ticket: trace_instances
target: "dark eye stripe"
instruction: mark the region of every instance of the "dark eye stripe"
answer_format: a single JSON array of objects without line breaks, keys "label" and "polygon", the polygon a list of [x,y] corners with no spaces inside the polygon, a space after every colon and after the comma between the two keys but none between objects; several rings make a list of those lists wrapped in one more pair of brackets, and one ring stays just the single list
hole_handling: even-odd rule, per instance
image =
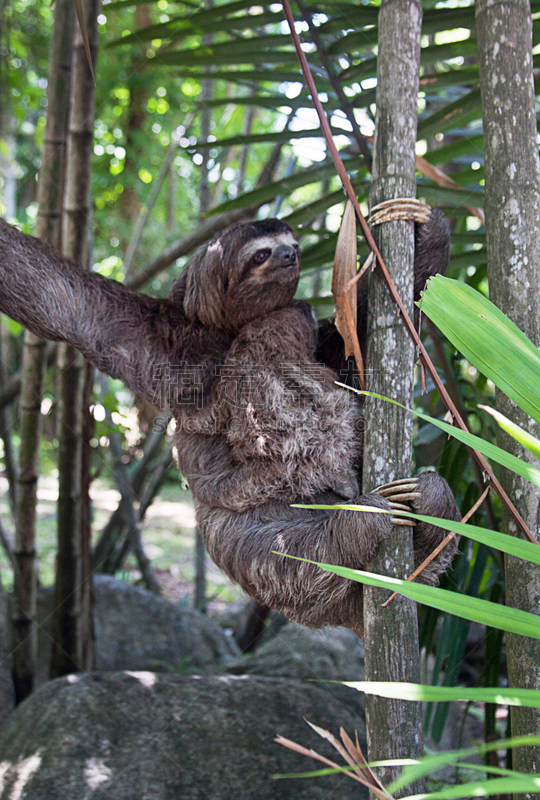
[{"label": "dark eye stripe", "polygon": [[252,260],[255,264],[259,265],[265,262],[270,257],[271,253],[271,248],[265,248],[256,252],[252,258]]},{"label": "dark eye stripe", "polygon": [[[258,266],[269,258],[272,252],[270,248],[265,248],[258,251],[253,255],[245,265],[240,276],[239,282],[241,282],[247,277],[254,267]],[[265,259],[260,262],[256,260],[257,252],[263,252],[268,254]]]}]

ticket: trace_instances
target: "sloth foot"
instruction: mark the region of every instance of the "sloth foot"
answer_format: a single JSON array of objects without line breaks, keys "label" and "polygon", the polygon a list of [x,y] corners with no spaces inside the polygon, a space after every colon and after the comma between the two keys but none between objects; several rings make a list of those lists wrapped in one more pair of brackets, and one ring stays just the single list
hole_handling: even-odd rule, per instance
[{"label": "sloth foot", "polygon": [[[394,481],[376,488],[374,492],[385,498],[389,503],[391,509],[397,511],[414,511],[410,503],[419,498],[421,493],[417,491],[419,481],[415,478],[406,478]],[[401,517],[392,517],[391,520],[393,525],[397,527],[413,527],[417,524],[415,521]]]},{"label": "sloth foot", "polygon": [[368,222],[371,225],[377,225],[394,220],[406,220],[418,223],[423,223],[427,222],[431,214],[431,207],[425,203],[414,198],[396,198],[396,199],[385,201],[377,205],[372,208]]}]

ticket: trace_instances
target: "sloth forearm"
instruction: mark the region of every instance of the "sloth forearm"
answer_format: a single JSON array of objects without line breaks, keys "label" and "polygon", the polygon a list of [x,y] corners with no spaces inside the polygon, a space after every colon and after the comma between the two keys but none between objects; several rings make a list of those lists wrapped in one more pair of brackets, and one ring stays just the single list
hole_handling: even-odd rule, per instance
[{"label": "sloth forearm", "polygon": [[64,341],[80,346],[85,341],[84,328],[89,320],[86,308],[87,297],[90,293],[89,276],[85,278],[81,268],[35,238],[23,234],[3,220],[0,220],[0,307],[2,311],[42,338]]},{"label": "sloth forearm", "polygon": [[208,479],[204,476],[187,476],[189,485],[195,498],[200,502],[214,508],[221,508],[236,512],[241,512],[274,500],[280,500],[284,502],[292,502],[291,489],[282,481],[277,478],[273,478],[250,464],[242,467],[236,467],[232,473],[214,478]]},{"label": "sloth forearm", "polygon": [[[156,392],[154,374],[156,365],[163,364],[169,354],[165,345],[174,312],[168,302],[134,293],[119,283],[82,269],[79,265],[63,257],[43,242],[22,233],[4,221],[0,219],[0,310],[41,338],[68,342],[78,349],[101,370],[125,381],[129,387],[150,397]],[[181,327],[182,318],[173,321]]]}]

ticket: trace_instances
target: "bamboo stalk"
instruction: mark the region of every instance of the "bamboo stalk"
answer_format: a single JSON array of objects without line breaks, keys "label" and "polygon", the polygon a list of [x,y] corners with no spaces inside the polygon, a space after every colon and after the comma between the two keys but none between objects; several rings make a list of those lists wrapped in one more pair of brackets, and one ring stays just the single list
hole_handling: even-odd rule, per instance
[{"label": "bamboo stalk", "polygon": [[[34,680],[36,637],[35,619],[36,591],[36,562],[35,555],[37,490],[40,430],[40,411],[46,355],[46,344],[27,331],[24,335],[23,362],[21,378],[19,476],[17,485],[14,585],[11,615],[13,634],[13,673],[16,701],[20,702],[32,691]],[[38,187],[38,214],[35,234],[58,247],[60,239],[60,214],[63,191],[63,178],[69,99],[72,35],[74,24],[74,12],[72,0],[56,0],[48,79],[48,103],[41,165]]]},{"label": "bamboo stalk", "polygon": [[[57,554],[54,609],[52,621],[53,637],[51,676],[56,677],[72,672],[91,669],[93,664],[91,590],[89,542],[84,539],[90,535],[87,526],[83,525],[82,482],[84,408],[86,369],[82,355],[70,345],[62,344],[59,349],[60,384],[59,405],[59,488],[57,526]],[[73,50],[73,78],[66,175],[66,195],[64,213],[63,254],[88,268],[90,264],[90,226],[91,220],[90,185],[95,99],[95,85],[92,65],[96,63],[97,43],[97,17],[100,5],[99,0],[86,0],[83,6],[88,37],[86,45],[82,33],[78,27]],[[91,50],[92,64],[88,61],[87,45]]]}]

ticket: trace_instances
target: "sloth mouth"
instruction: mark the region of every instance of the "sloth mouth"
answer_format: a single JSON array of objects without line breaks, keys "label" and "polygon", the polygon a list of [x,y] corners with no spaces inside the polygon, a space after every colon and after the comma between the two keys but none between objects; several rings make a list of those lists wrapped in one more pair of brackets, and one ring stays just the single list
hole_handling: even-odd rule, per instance
[{"label": "sloth mouth", "polygon": [[270,264],[266,267],[265,272],[268,272],[278,270],[299,270],[299,260],[295,257],[294,261],[290,261],[283,263],[274,264]]}]

